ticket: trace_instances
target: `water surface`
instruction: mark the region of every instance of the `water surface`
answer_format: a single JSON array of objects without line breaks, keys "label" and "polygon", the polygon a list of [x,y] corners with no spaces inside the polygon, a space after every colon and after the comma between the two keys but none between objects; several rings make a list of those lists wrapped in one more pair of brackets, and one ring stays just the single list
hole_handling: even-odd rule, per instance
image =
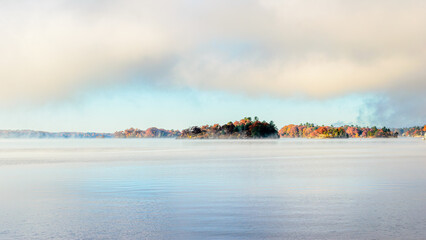
[{"label": "water surface", "polygon": [[426,232],[426,142],[419,139],[409,138],[393,139],[341,139],[319,140],[297,139],[262,140],[190,140],[152,139],[0,139],[0,239],[424,239]]}]

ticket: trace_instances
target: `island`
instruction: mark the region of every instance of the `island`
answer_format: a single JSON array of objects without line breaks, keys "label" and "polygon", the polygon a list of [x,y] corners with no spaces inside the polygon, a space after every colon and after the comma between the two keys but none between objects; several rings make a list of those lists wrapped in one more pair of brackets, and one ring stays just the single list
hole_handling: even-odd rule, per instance
[{"label": "island", "polygon": [[426,125],[402,128],[372,127],[361,127],[356,125],[332,126],[316,125],[312,123],[296,124],[290,124],[284,126],[278,130],[274,122],[260,121],[258,117],[246,117],[238,121],[230,122],[221,125],[216,123],[212,125],[193,126],[182,130],[166,129],[154,127],[143,130],[136,128],[131,128],[113,133],[81,132],[52,132],[28,130],[0,130],[0,138],[164,138],[187,139],[260,139],[269,138],[273,139],[280,138],[309,138],[326,139],[331,138],[335,139],[342,138],[395,138],[399,136],[406,137],[426,137]]},{"label": "island", "polygon": [[154,127],[152,127],[145,130],[141,130],[136,128],[130,128],[123,131],[118,131],[114,133],[114,137],[119,138],[175,138],[181,135],[181,132],[178,130],[171,130],[161,129]]},{"label": "island", "polygon": [[426,131],[426,125],[422,126],[418,126],[403,128],[399,128],[395,130],[402,136],[407,137],[425,137]]},{"label": "island", "polygon": [[179,138],[200,139],[233,139],[266,138],[278,138],[278,132],[276,127],[273,121],[268,122],[264,121],[260,121],[256,116],[253,121],[250,117],[246,117],[238,121],[232,122],[222,125],[217,124],[211,125],[204,125],[200,127],[196,126],[183,130]]},{"label": "island", "polygon": [[311,123],[306,123],[304,124],[296,125],[292,124],[282,127],[279,131],[279,136],[282,138],[393,138],[398,137],[399,133],[390,129],[385,127],[381,128],[373,127],[347,126],[334,127],[332,126],[318,126]]}]

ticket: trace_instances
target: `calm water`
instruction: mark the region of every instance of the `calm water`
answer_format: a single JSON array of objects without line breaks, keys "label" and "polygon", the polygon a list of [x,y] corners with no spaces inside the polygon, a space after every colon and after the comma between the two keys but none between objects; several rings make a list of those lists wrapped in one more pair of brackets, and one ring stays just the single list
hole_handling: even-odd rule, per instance
[{"label": "calm water", "polygon": [[0,239],[426,239],[426,140],[401,138],[397,139],[374,139],[322,140],[292,139],[248,141],[208,140],[201,141],[193,140],[85,139],[79,140],[0,140]]}]

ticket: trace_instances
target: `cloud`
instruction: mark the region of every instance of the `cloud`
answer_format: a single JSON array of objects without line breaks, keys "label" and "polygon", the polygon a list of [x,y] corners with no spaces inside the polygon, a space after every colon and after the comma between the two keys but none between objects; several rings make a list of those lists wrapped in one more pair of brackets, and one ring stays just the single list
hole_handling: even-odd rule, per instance
[{"label": "cloud", "polygon": [[426,2],[421,0],[398,1],[394,0],[368,1],[364,0],[352,1],[330,0],[321,1],[307,0],[266,0],[206,1],[176,0],[138,1],[134,0],[82,1],[51,0],[33,1],[3,1],[0,16],[0,95],[3,102],[30,99],[44,100],[72,94],[86,88],[125,82],[135,74],[148,74],[144,81],[160,81],[164,84],[228,91],[252,95],[270,95],[278,97],[304,96],[314,98],[326,98],[355,93],[385,92],[391,96],[398,92],[411,93],[424,99],[418,89],[425,87],[426,37]]},{"label": "cloud", "polygon": [[71,1],[10,1],[5,4],[0,11],[0,38],[2,39],[0,47],[0,77],[1,81],[0,94],[3,99],[32,98],[43,98],[56,97],[76,91],[88,86],[109,83],[113,81],[121,81],[132,68],[153,62],[160,61],[174,50],[170,49],[172,37],[170,32],[165,32],[159,23],[151,21],[153,13],[149,13],[149,9],[143,8],[135,14],[126,15],[126,9],[129,5],[114,9],[119,3],[111,1],[103,7],[101,1],[88,4],[82,1],[75,3]]}]

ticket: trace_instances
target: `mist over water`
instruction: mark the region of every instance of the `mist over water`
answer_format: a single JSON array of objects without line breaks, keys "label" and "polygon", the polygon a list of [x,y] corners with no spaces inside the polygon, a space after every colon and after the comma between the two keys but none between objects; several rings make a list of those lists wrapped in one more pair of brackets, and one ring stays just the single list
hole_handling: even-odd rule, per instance
[{"label": "mist over water", "polygon": [[422,239],[426,234],[426,142],[416,138],[400,138],[396,139],[338,139],[214,140],[132,139],[0,139],[0,239]]}]

